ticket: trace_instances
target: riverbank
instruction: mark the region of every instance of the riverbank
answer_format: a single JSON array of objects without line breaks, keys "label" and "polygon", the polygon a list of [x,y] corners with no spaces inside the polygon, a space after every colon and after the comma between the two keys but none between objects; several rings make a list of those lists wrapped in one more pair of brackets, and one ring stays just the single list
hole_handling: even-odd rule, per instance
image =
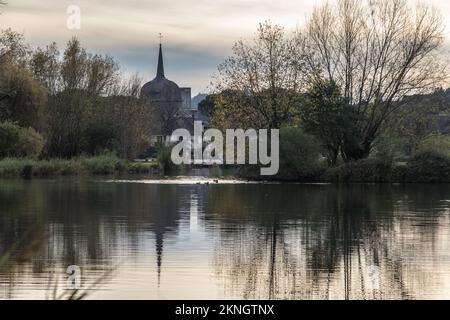
[{"label": "riverbank", "polygon": [[406,162],[399,162],[387,161],[382,159],[370,158],[354,162],[345,163],[335,167],[327,167],[318,165],[314,166],[305,167],[295,170],[285,167],[281,167],[278,175],[273,177],[261,176],[258,173],[259,168],[243,168],[238,175],[242,178],[253,180],[269,180],[283,182],[324,183],[450,183],[450,158],[446,155],[433,152],[423,152],[418,154]]},{"label": "riverbank", "polygon": [[[339,166],[328,168],[322,166],[304,167],[300,170],[287,170],[283,166],[277,176],[259,176],[259,167],[228,168],[215,166],[201,169],[195,172],[195,176],[201,176],[219,178],[225,176],[230,176],[251,181],[289,182],[312,183],[450,183],[450,159],[446,156],[437,154],[423,153],[404,163],[395,163],[374,159],[369,159],[343,164]],[[45,160],[6,158],[0,161],[0,178],[23,178],[78,175],[144,174],[164,174],[158,162],[133,162],[122,159],[112,154],[88,157],[80,157],[72,159],[53,159]],[[190,169],[183,166],[178,168],[172,168],[170,175],[191,176]]]},{"label": "riverbank", "polygon": [[13,178],[22,177],[26,178],[37,177],[55,176],[60,175],[81,175],[85,174],[102,175],[124,173],[130,173],[143,174],[152,173],[159,170],[156,162],[131,162],[120,158],[114,155],[99,155],[101,156],[84,157],[80,157],[72,159],[56,159],[42,160],[14,158],[7,158],[0,160],[0,178]]}]

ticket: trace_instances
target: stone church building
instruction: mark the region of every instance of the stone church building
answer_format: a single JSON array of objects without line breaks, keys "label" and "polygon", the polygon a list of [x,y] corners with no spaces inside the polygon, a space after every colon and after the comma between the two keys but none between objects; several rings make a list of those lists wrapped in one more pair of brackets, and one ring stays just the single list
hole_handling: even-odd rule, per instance
[{"label": "stone church building", "polygon": [[194,117],[191,106],[191,88],[184,87],[180,87],[174,82],[166,78],[164,72],[164,66],[163,59],[162,46],[160,43],[159,50],[156,78],[144,84],[141,90],[140,95],[141,99],[147,99],[157,115],[156,127],[154,134],[154,143],[164,143],[176,128],[185,128],[189,130],[193,127]]}]

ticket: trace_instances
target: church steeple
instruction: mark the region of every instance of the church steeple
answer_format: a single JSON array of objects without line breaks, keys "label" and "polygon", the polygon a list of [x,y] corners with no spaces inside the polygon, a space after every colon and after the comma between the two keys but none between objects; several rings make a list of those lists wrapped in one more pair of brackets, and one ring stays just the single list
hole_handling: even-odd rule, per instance
[{"label": "church steeple", "polygon": [[163,249],[164,233],[162,232],[157,232],[156,235],[156,248],[157,268],[157,281],[158,287],[160,287],[161,277],[162,257],[163,253]]},{"label": "church steeple", "polygon": [[158,64],[157,69],[157,73],[156,78],[164,78],[164,67],[163,62],[162,47],[161,40],[162,36],[160,33],[159,35],[160,40],[159,49]]}]

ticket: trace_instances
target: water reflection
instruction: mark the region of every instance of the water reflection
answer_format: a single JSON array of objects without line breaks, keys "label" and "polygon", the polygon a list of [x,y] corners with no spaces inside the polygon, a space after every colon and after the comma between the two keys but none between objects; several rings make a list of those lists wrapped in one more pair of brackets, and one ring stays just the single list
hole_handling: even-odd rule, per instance
[{"label": "water reflection", "polygon": [[[275,187],[259,186],[258,192],[228,189],[211,192],[211,212],[220,212],[224,226],[215,250],[217,271],[230,283],[225,287],[234,292],[241,292],[243,298],[336,299],[415,298],[437,294],[448,295],[450,269],[449,248],[449,216],[448,203],[442,200],[449,195],[445,187],[406,186],[400,187],[355,185],[342,187],[328,186],[281,186]],[[227,200],[234,195],[234,203],[230,205]],[[437,277],[433,277],[438,269],[442,273]],[[238,208],[248,208],[244,212]],[[257,196],[263,194],[264,198]]]},{"label": "water reflection", "polygon": [[202,184],[175,184],[109,183],[99,180],[56,179],[52,180],[0,180],[0,256],[9,256],[6,262],[0,265],[0,298],[45,298],[49,278],[55,269],[62,274],[67,266],[75,264],[82,268],[84,282],[93,281],[107,269],[119,265],[112,280],[100,285],[91,293],[94,298],[163,298],[328,299],[351,299],[450,298],[450,185],[363,185],[341,186],[326,185]]}]

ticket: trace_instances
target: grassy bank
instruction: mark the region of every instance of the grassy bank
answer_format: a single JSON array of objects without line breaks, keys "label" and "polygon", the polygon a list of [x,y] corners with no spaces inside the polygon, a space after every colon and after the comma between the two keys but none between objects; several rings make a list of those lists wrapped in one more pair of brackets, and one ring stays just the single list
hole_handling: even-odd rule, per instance
[{"label": "grassy bank", "polygon": [[90,157],[82,157],[71,159],[57,159],[43,160],[12,158],[7,158],[0,160],[0,177],[4,178],[23,177],[40,177],[60,175],[75,175],[88,174],[101,175],[127,173],[142,173],[140,174],[151,173],[158,166],[154,163],[140,163],[130,162],[113,155],[101,155]]},{"label": "grassy bank", "polygon": [[350,163],[326,170],[321,178],[323,181],[336,182],[380,182],[403,183],[450,183],[450,157],[444,152],[425,151],[417,154],[408,161],[404,163],[392,163],[381,160],[373,159],[368,159]]},{"label": "grassy bank", "polygon": [[252,180],[266,180],[288,182],[296,182],[311,183],[315,182],[338,183],[450,183],[450,157],[447,150],[437,151],[423,151],[418,153],[407,161],[403,162],[388,161],[384,159],[370,158],[358,161],[345,163],[334,167],[328,167],[324,164],[318,163],[314,165],[292,167],[294,166],[281,166],[278,175],[274,176],[260,176],[260,167],[256,166],[243,167],[237,172],[240,178]]},{"label": "grassy bank", "polygon": [[[379,159],[367,159],[356,162],[347,163],[331,168],[320,165],[298,168],[280,168],[279,174],[275,176],[261,176],[259,166],[244,166],[239,168],[235,175],[240,178],[251,180],[266,180],[292,182],[316,182],[357,183],[363,182],[374,183],[450,183],[450,157],[442,154],[431,152],[423,152],[404,163],[387,162]],[[98,175],[123,174],[147,174],[156,172],[162,173],[158,162],[149,163],[145,162],[131,162],[120,158],[114,155],[102,155],[91,157],[82,157],[71,159],[58,159],[42,160],[11,158],[0,159],[0,178],[12,178],[21,177],[25,178],[64,175],[81,175],[85,174]],[[183,169],[179,174],[183,175]]]}]

